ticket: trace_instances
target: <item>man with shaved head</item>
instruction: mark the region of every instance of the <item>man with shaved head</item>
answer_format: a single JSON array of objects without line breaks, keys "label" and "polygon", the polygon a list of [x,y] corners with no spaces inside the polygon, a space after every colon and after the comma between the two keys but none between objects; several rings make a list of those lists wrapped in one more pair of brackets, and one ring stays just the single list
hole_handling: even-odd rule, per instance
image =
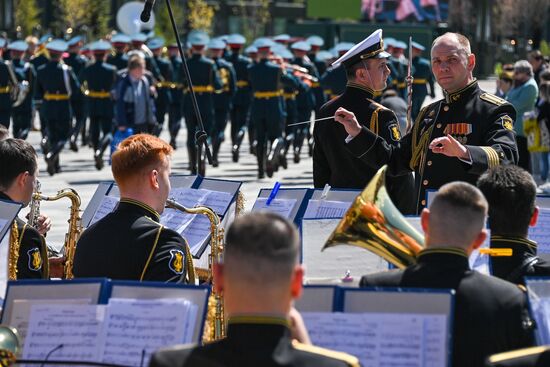
[{"label": "man with shaved head", "polygon": [[502,164],[517,163],[518,153],[513,128],[516,112],[512,105],[500,98],[481,90],[473,74],[476,58],[471,52],[470,43],[466,37],[457,33],[446,33],[434,40],[431,50],[432,73],[444,91],[444,98],[425,107],[420,111],[410,132],[402,138],[398,147],[386,141],[360,125],[353,113],[343,108],[338,109],[335,113],[335,120],[344,126],[349,135],[346,146],[349,151],[372,167],[379,167],[384,164],[390,165],[389,175],[399,175],[409,171],[415,171],[415,191],[410,195],[415,195],[417,214],[426,206],[426,191],[439,189],[442,185],[454,181],[464,181],[474,184],[479,176],[489,168]]},{"label": "man with shaved head", "polygon": [[430,204],[429,209],[423,209],[421,216],[421,224],[425,234],[425,248],[417,256],[417,264],[410,266],[403,270],[393,270],[364,276],[359,284],[363,287],[401,287],[451,289],[455,290],[452,348],[452,366],[483,367],[485,359],[492,354],[532,345],[532,322],[527,314],[525,294],[518,286],[498,278],[482,274],[470,268],[468,258],[472,252],[480,246],[486,238],[485,221],[489,205],[480,190],[470,184],[462,182],[454,182],[442,186]]}]

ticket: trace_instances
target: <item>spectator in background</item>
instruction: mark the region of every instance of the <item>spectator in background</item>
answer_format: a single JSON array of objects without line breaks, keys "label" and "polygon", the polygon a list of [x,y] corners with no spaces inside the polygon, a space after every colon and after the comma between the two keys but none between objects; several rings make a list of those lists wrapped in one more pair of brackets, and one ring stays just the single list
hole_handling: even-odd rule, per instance
[{"label": "spectator in background", "polygon": [[[523,113],[534,110],[536,101],[538,96],[538,87],[533,75],[533,69],[530,63],[526,60],[519,60],[514,65],[514,87],[507,93],[506,100],[512,104],[516,110],[517,114],[514,129],[516,133],[516,138],[519,157],[518,165],[533,174],[532,164],[528,148],[526,135],[523,128]],[[538,169],[538,162],[536,162]]]},{"label": "spectator in background", "polygon": [[540,75],[543,71],[548,69],[548,65],[545,61],[543,56],[540,50],[532,50],[528,55],[528,61],[531,65],[533,70],[534,78],[537,84],[540,84]]},{"label": "spectator in background", "polygon": [[115,108],[115,119],[119,130],[124,130],[131,127],[135,133],[147,133],[151,134],[155,132],[157,123],[155,115],[155,108],[152,95],[154,93],[154,89],[145,74],[145,59],[138,54],[133,54],[128,61],[128,71],[126,75],[119,79],[117,83],[115,97],[116,101]]},{"label": "spectator in background", "polygon": [[[550,81],[545,81],[543,80],[539,87],[539,100],[537,104],[537,121],[541,130],[546,132],[549,136],[550,128]],[[544,185],[548,178],[549,166],[549,152],[545,153],[541,153],[541,177]],[[550,138],[548,135],[546,139]]]},{"label": "spectator in background", "polygon": [[498,79],[497,80],[497,89],[495,94],[499,97],[504,98],[506,98],[506,96],[510,89],[512,88],[514,79],[513,78],[513,72],[508,71],[505,71],[501,72]]}]

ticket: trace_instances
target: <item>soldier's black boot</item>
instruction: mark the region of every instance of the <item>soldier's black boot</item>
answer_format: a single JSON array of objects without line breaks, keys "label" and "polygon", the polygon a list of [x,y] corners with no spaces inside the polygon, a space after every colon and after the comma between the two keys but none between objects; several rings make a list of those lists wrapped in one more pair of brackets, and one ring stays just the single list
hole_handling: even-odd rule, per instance
[{"label": "soldier's black boot", "polygon": [[232,151],[232,158],[233,162],[238,162],[239,158],[240,151],[240,147],[244,138],[245,131],[242,128],[237,134],[234,145],[233,144]]},{"label": "soldier's black boot", "polygon": [[190,170],[192,175],[196,175],[197,174],[196,159],[196,151],[194,147],[192,149],[188,148],[189,162],[189,170]]},{"label": "soldier's black boot", "polygon": [[219,165],[218,157],[220,148],[221,146],[221,139],[220,141],[217,137],[213,142],[213,147],[212,162],[212,166],[214,167],[218,167]]}]

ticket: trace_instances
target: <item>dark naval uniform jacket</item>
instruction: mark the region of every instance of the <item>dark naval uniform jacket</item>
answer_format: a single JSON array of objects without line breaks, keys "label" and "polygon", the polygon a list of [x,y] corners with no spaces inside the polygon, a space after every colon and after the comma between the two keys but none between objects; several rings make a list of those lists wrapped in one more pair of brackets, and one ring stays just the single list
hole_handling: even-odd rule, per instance
[{"label": "dark naval uniform jacket", "polygon": [[95,223],[83,232],[77,244],[74,262],[74,277],[104,277],[123,280],[141,280],[172,282],[184,282],[187,266],[188,253],[186,241],[176,232],[159,224],[159,214],[149,206],[136,200],[122,198],[114,211]]},{"label": "dark naval uniform jacket", "polygon": [[419,255],[417,264],[402,270],[394,270],[363,276],[360,282],[360,287],[399,287],[453,289],[456,291],[453,327],[452,366],[482,367],[487,357],[493,354],[533,345],[532,324],[526,306],[526,296],[518,286],[500,279],[482,274],[470,269],[466,252],[459,248],[435,248],[423,250]]},{"label": "dark naval uniform jacket", "polygon": [[244,106],[248,108],[251,105],[252,95],[248,77],[248,67],[252,64],[252,60],[236,52],[233,52],[228,59],[229,62],[231,62],[235,70],[237,82],[236,83],[237,90],[233,99],[233,106]]},{"label": "dark naval uniform jacket", "polygon": [[[335,188],[344,188],[363,189],[369,182],[380,167],[371,167],[346,149],[346,139],[348,135],[343,126],[332,119],[315,122],[313,135],[315,142],[313,153],[313,166],[314,186],[321,189],[327,184]],[[373,100],[373,90],[355,83],[349,82],[344,93],[331,101],[327,102],[321,109],[318,118],[334,116],[337,109],[341,107],[354,112],[359,122],[368,130],[379,136],[393,146],[398,147],[401,139],[398,120],[393,112]],[[410,212],[412,205],[412,179],[409,173],[405,173],[402,177],[390,177],[387,181],[389,192],[396,204],[401,210]]]},{"label": "dark naval uniform jacket", "polygon": [[283,366],[287,367],[298,366],[303,367],[360,366],[357,358],[350,355],[321,348],[302,344],[292,340],[287,320],[283,318],[265,317],[253,317],[241,316],[237,318],[230,318],[226,338],[216,342],[197,347],[191,345],[185,346],[177,346],[158,351],[152,356],[149,367],[254,367],[258,366],[267,367]]},{"label": "dark naval uniform jacket", "polygon": [[512,249],[512,256],[490,256],[492,275],[517,284],[525,284],[524,276],[550,276],[550,263],[537,256],[537,244],[527,239],[518,237],[508,237],[492,235],[490,245],[491,248],[508,248]]},{"label": "dark naval uniform jacket", "polygon": [[11,114],[12,103],[10,95],[10,91],[13,87],[11,78],[7,63],[0,58],[0,124],[4,125],[5,127],[9,127]]},{"label": "dark naval uniform jacket", "polygon": [[[17,263],[17,279],[47,279],[49,275],[47,248],[44,237],[34,228],[30,226],[17,216],[12,225],[17,227],[17,240],[19,244],[19,255]],[[0,199],[5,200],[12,201],[10,197],[0,192]],[[14,233],[12,228],[9,233],[10,237]]]},{"label": "dark naval uniform jacket", "polygon": [[[408,171],[415,171],[415,190],[416,212],[420,212],[426,205],[426,190],[439,190],[442,185],[454,181],[464,181],[475,185],[479,176],[489,168],[502,164],[517,163],[518,154],[513,127],[516,116],[516,112],[513,106],[504,100],[484,91],[479,88],[477,81],[473,81],[463,89],[450,94],[446,93],[445,98],[422,108],[415,122],[412,131],[402,138],[399,146],[374,134],[365,127],[360,133],[347,144],[349,151],[372,167],[376,168],[389,163],[390,174],[398,175]],[[449,134],[467,147],[471,159],[469,163],[456,158],[434,153],[428,148],[431,140]]]},{"label": "dark naval uniform jacket", "polygon": [[118,52],[114,55],[109,55],[106,62],[109,64],[113,65],[118,69],[116,70],[121,70],[127,68],[128,66],[128,58],[126,54],[124,53],[118,53]]},{"label": "dark naval uniform jacket", "polygon": [[340,67],[328,69],[322,76],[320,81],[323,88],[325,94],[330,101],[335,98],[344,92],[346,88],[347,80],[346,72],[344,67],[340,65]]}]

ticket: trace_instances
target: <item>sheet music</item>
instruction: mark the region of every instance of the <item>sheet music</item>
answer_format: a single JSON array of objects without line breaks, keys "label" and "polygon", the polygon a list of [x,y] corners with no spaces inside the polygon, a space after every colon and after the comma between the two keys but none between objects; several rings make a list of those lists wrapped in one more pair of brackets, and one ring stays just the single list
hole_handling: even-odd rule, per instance
[{"label": "sheet music", "polygon": [[539,208],[539,212],[538,219],[537,223],[535,227],[529,227],[529,231],[528,238],[536,242],[537,242],[537,251],[539,254],[546,253],[546,254],[550,253],[550,209],[546,208]]},{"label": "sheet music", "polygon": [[98,361],[98,341],[101,336],[104,312],[104,306],[94,305],[47,304],[31,306],[31,312],[29,324],[29,331],[25,340],[23,352],[23,358],[32,359],[45,359],[48,355],[50,359],[74,361]]},{"label": "sheet music", "polygon": [[334,201],[320,200],[310,200],[303,218],[342,218],[351,205],[351,202]]},{"label": "sheet music", "polygon": [[206,206],[210,208],[219,215],[223,215],[232,201],[233,196],[229,192],[216,191],[204,189],[180,188],[171,189],[170,197],[182,205],[191,208],[198,206]]},{"label": "sheet music", "polygon": [[101,353],[101,360],[106,363],[122,364],[129,366],[140,366],[143,352],[144,356],[143,366],[147,366],[152,353],[160,347],[183,343],[188,343],[192,341],[192,329],[195,324],[197,315],[197,306],[183,299],[144,300],[132,299],[112,299],[109,302],[105,318],[103,338],[105,345]]},{"label": "sheet music", "polygon": [[98,221],[113,211],[118,204],[120,198],[106,195],[102,199],[90,222],[90,226]]},{"label": "sheet music", "polygon": [[13,304],[11,318],[7,323],[9,325],[17,329],[19,335],[21,340],[21,345],[24,345],[30,320],[32,307],[36,305],[89,305],[93,301],[90,299],[86,299],[17,299],[13,301]]},{"label": "sheet music", "polygon": [[302,314],[313,344],[330,349],[346,352],[358,357],[362,365],[375,367],[380,366],[403,366],[417,367],[429,366],[438,367],[447,365],[447,315],[411,314],[365,313],[311,313],[307,312]]},{"label": "sheet music", "polygon": [[297,200],[295,199],[273,199],[268,207],[266,204],[268,198],[257,198],[257,199],[253,206],[252,211],[259,211],[264,210],[276,213],[288,219],[292,219],[290,217],[293,209],[296,204]]}]

